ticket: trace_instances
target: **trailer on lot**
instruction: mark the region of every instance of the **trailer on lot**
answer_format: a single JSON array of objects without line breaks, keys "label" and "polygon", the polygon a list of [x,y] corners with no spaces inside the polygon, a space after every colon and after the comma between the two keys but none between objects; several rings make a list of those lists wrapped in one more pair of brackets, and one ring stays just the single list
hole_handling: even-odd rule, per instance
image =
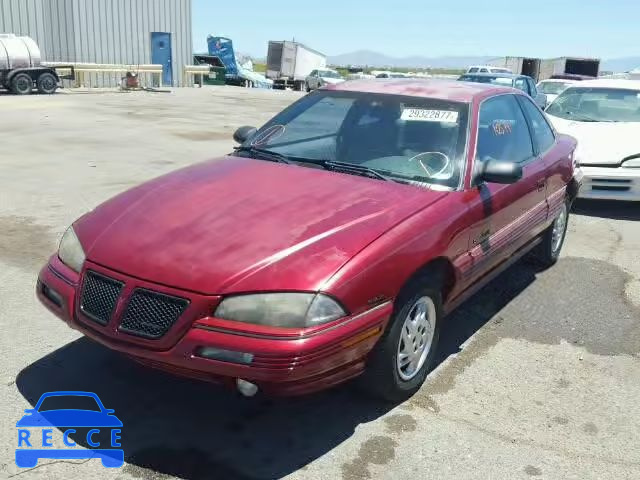
[{"label": "trailer on lot", "polygon": [[541,64],[539,80],[543,80],[548,79],[555,75],[563,75],[570,74],[597,78],[599,74],[600,60],[592,58],[581,58],[562,57],[553,59],[543,60]]},{"label": "trailer on lot", "polygon": [[503,57],[489,61],[488,64],[495,67],[508,68],[513,74],[519,74],[528,76],[537,81],[539,77],[541,62],[543,61],[539,58],[519,57],[513,57],[509,56],[507,57]]},{"label": "trailer on lot", "polygon": [[267,60],[267,69],[266,76],[274,81],[273,88],[283,89],[290,88],[301,91],[304,89],[306,77],[314,70],[326,68],[326,56],[297,42],[289,41],[270,41],[268,45]]},{"label": "trailer on lot", "polygon": [[[35,41],[29,37],[12,34],[0,34],[0,86],[18,95],[26,95],[32,93],[34,86],[40,93],[53,94],[57,89],[61,79],[74,79],[74,74],[73,66],[68,65],[52,67],[41,64],[41,52]],[[71,72],[66,75],[60,75],[57,69],[63,69]]]}]

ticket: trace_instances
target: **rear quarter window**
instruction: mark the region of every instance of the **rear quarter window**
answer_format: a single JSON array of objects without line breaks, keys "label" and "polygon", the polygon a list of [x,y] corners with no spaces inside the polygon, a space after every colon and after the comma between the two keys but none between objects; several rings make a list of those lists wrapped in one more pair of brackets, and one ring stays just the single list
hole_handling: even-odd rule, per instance
[{"label": "rear quarter window", "polygon": [[544,116],[529,98],[521,96],[519,99],[528,118],[529,118],[533,132],[533,138],[537,145],[538,152],[544,152],[551,148],[555,141],[555,135],[552,129],[544,117]]}]

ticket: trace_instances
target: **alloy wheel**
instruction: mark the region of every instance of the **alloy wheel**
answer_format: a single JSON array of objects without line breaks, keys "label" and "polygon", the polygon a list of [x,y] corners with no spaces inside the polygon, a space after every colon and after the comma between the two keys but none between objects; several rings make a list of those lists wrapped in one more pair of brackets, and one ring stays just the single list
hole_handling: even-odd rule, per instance
[{"label": "alloy wheel", "polygon": [[401,379],[405,381],[409,381],[419,373],[424,364],[431,349],[435,333],[436,311],[435,305],[432,299],[426,295],[417,299],[410,309],[404,321],[398,345],[396,360],[397,371]]}]

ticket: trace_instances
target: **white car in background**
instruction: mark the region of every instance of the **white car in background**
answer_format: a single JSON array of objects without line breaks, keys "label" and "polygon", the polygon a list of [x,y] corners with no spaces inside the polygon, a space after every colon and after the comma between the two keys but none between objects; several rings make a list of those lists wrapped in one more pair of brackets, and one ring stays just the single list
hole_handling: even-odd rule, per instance
[{"label": "white car in background", "polygon": [[374,78],[407,78],[410,76],[407,74],[402,72],[386,71],[373,71],[370,73],[376,77]]},{"label": "white car in background", "polygon": [[478,65],[474,66],[470,66],[465,73],[514,73],[510,69],[502,67],[498,67],[487,65]]},{"label": "white car in background", "polygon": [[550,79],[541,81],[537,85],[537,90],[547,96],[547,100],[548,104],[552,103],[557,97],[560,93],[570,86],[574,84],[578,83],[578,81],[565,79]]},{"label": "white car in background", "polygon": [[562,92],[553,103],[548,106],[546,114],[558,132],[573,136],[579,143],[574,157],[584,175],[579,197],[586,198],[640,201],[640,80],[605,80],[599,79],[578,82]]},{"label": "white car in background", "polygon": [[309,92],[318,88],[324,85],[342,83],[344,80],[337,71],[329,69],[318,69],[314,70],[306,77],[305,82],[306,91]]}]

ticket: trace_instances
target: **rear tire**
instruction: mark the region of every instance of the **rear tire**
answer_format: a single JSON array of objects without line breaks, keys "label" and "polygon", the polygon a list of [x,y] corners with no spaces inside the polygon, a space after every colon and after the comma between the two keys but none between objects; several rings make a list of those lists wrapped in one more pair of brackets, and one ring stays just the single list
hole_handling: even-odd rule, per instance
[{"label": "rear tire", "polygon": [[[370,355],[365,373],[360,379],[360,385],[368,393],[377,398],[393,403],[397,403],[407,399],[418,391],[432,368],[437,352],[440,329],[443,316],[441,291],[439,287],[430,285],[423,278],[411,282],[397,299],[393,314],[386,331]],[[421,311],[425,311],[424,320],[420,320],[421,316]]]},{"label": "rear tire", "polygon": [[10,85],[12,93],[19,95],[27,95],[31,93],[33,88],[33,80],[28,74],[24,73],[19,73],[12,78]]},{"label": "rear tire", "polygon": [[45,94],[54,94],[58,87],[58,82],[56,76],[49,72],[44,72],[38,77],[37,82],[37,88],[40,93]]},{"label": "rear tire", "polygon": [[552,224],[547,229],[544,233],[542,238],[542,242],[534,252],[534,259],[544,268],[549,268],[557,262],[565,239],[569,218],[570,202],[565,199],[562,209]]}]

